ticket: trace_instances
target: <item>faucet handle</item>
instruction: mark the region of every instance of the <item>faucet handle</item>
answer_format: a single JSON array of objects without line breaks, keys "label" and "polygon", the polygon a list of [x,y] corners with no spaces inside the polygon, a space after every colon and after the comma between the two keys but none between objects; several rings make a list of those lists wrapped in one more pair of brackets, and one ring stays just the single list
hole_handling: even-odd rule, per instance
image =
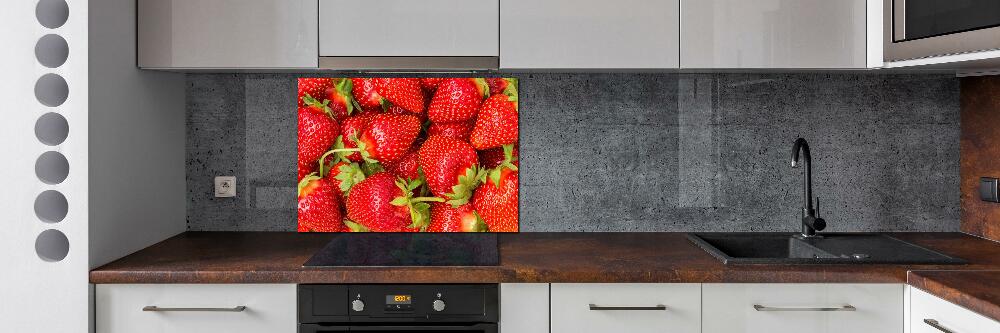
[{"label": "faucet handle", "polygon": [[817,218],[820,217],[820,200],[818,194],[815,198],[815,214]]}]

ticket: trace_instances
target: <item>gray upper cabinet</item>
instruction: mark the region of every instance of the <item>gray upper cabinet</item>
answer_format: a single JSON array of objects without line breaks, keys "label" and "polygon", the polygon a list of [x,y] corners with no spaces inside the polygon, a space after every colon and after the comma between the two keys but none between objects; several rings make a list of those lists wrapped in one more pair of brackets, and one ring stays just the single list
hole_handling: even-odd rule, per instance
[{"label": "gray upper cabinet", "polygon": [[621,0],[617,1],[597,0],[502,0],[500,12],[500,67],[506,69],[666,69],[678,67],[679,41],[679,0]]},{"label": "gray upper cabinet", "polygon": [[[866,68],[867,21],[865,0],[681,0],[681,68]],[[880,30],[876,35],[880,38]]]},{"label": "gray upper cabinet", "polygon": [[320,56],[327,57],[494,57],[499,56],[499,0],[319,0],[320,23],[319,38]]},{"label": "gray upper cabinet", "polygon": [[318,27],[317,0],[138,0],[138,62],[140,68],[191,69],[236,68],[317,68],[317,39]]}]

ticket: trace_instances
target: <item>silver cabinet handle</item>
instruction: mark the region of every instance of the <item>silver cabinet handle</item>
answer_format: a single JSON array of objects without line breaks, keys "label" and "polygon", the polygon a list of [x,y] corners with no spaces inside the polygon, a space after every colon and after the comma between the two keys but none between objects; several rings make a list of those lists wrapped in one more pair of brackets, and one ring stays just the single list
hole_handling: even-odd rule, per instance
[{"label": "silver cabinet handle", "polygon": [[839,307],[772,307],[756,304],[753,306],[756,311],[809,311],[813,312],[820,311],[856,311],[855,307],[851,305],[846,305]]},{"label": "silver cabinet handle", "polygon": [[923,322],[928,325],[942,332],[949,333],[955,333],[955,332],[944,327],[940,325],[940,324],[937,320],[931,319],[924,319]]},{"label": "silver cabinet handle", "polygon": [[665,305],[645,306],[600,306],[593,304],[589,304],[589,309],[595,311],[606,311],[637,310],[643,311],[644,310],[667,310],[667,307]]},{"label": "silver cabinet handle", "polygon": [[186,308],[182,307],[174,308],[170,308],[154,306],[146,306],[142,308],[142,311],[163,312],[242,312],[246,310],[247,306],[237,306],[230,308]]}]

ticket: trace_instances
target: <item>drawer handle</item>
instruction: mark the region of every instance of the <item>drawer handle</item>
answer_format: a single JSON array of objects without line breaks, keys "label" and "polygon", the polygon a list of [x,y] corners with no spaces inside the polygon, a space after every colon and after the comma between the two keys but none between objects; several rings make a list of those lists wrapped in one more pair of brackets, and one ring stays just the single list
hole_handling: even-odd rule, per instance
[{"label": "drawer handle", "polygon": [[786,312],[791,311],[806,311],[810,312],[825,311],[856,311],[855,307],[851,305],[846,305],[839,307],[772,307],[756,304],[753,306],[756,311],[775,311],[779,312],[784,311]]},{"label": "drawer handle", "polygon": [[176,308],[170,308],[154,306],[146,306],[142,308],[142,311],[153,312],[242,312],[246,310],[247,306],[238,306],[230,308],[186,308],[182,307]]},{"label": "drawer handle", "polygon": [[631,311],[640,310],[638,311],[659,310],[667,310],[667,307],[665,305],[645,306],[600,306],[593,304],[589,304],[589,309],[595,311],[620,311],[624,310]]},{"label": "drawer handle", "polygon": [[937,320],[931,319],[924,319],[923,322],[928,325],[942,332],[949,333],[956,333],[942,326]]}]

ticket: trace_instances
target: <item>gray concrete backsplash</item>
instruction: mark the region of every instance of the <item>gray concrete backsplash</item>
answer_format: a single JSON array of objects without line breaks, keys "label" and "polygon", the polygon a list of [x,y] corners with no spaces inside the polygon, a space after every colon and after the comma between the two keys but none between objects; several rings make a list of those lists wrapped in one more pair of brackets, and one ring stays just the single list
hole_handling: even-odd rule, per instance
[{"label": "gray concrete backsplash", "polygon": [[[521,148],[520,155],[520,219],[521,231],[798,231],[802,197],[802,170],[790,168],[792,142],[799,136],[808,139],[812,149],[814,192],[820,199],[820,214],[828,221],[827,231],[957,231],[959,227],[959,82],[954,76],[854,73],[754,74],[513,74],[520,79]],[[296,77],[312,75],[273,74],[190,74],[187,78],[187,219],[189,231],[294,231],[296,226]],[[213,177],[225,175],[237,176],[237,198],[213,198]]]}]

